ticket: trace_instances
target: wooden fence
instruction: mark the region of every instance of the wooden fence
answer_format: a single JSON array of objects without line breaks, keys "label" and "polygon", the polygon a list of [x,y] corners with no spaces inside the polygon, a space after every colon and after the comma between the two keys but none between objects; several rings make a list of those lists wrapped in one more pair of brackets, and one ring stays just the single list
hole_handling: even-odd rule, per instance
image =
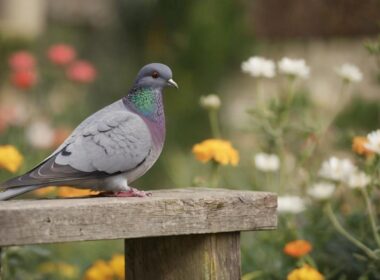
[{"label": "wooden fence", "polygon": [[240,231],[275,230],[277,221],[276,211],[278,198],[272,193],[218,189],[191,188],[154,191],[152,197],[142,198],[91,198],[35,200],[16,200],[0,202],[0,247],[20,245],[92,240],[125,239],[126,279],[131,280],[163,279],[168,280],[189,279],[240,279]]}]

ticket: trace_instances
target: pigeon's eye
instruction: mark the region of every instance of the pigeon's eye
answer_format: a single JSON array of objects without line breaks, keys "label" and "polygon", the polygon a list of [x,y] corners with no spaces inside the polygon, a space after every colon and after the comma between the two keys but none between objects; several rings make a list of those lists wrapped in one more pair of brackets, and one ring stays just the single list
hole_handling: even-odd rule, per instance
[{"label": "pigeon's eye", "polygon": [[159,77],[159,73],[156,71],[154,71],[151,76],[155,79],[157,79]]}]

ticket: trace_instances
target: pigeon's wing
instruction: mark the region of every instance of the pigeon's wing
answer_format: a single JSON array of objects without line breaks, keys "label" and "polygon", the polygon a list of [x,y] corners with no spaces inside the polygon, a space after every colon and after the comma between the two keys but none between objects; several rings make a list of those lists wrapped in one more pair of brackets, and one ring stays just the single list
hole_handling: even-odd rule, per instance
[{"label": "pigeon's wing", "polygon": [[54,154],[32,170],[24,175],[10,180],[2,185],[3,188],[8,188],[36,184],[42,184],[58,182],[67,182],[75,180],[91,179],[95,179],[133,170],[145,161],[150,152],[152,144],[151,134],[145,122],[137,115],[131,112],[125,111],[108,112],[75,130],[71,136],[65,141],[60,150],[57,150]]}]

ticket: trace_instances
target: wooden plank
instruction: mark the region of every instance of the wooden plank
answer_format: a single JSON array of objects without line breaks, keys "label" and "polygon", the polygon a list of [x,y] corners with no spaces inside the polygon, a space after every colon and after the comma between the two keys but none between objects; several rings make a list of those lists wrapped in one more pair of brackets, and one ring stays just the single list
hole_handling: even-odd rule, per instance
[{"label": "wooden plank", "polygon": [[152,197],[142,198],[108,198],[104,197],[75,199],[25,200],[17,200],[0,202],[0,246],[33,244],[90,240],[115,239],[209,233],[272,229],[276,228],[277,218],[276,214],[277,200],[276,195],[271,193],[217,189],[208,189],[192,188],[154,191]]},{"label": "wooden plank", "polygon": [[133,280],[149,280],[153,279],[160,280],[182,280],[205,279],[211,280],[228,279],[241,279],[240,262],[240,232],[231,232],[229,233],[224,233],[157,237],[133,239],[129,239],[125,241],[126,266],[126,279]]}]

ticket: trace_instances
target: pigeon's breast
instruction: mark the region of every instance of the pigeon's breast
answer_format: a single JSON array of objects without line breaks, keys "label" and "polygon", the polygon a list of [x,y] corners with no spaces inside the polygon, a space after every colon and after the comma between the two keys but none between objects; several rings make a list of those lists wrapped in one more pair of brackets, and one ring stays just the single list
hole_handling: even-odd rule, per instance
[{"label": "pigeon's breast", "polygon": [[159,157],[162,151],[164,145],[165,139],[165,122],[164,115],[162,115],[162,119],[158,121],[152,121],[148,119],[142,118],[148,127],[149,131],[150,131],[151,135],[152,144],[151,149],[147,157],[142,164],[132,171],[128,172],[127,179],[129,183],[137,179],[142,176],[152,167]]}]

